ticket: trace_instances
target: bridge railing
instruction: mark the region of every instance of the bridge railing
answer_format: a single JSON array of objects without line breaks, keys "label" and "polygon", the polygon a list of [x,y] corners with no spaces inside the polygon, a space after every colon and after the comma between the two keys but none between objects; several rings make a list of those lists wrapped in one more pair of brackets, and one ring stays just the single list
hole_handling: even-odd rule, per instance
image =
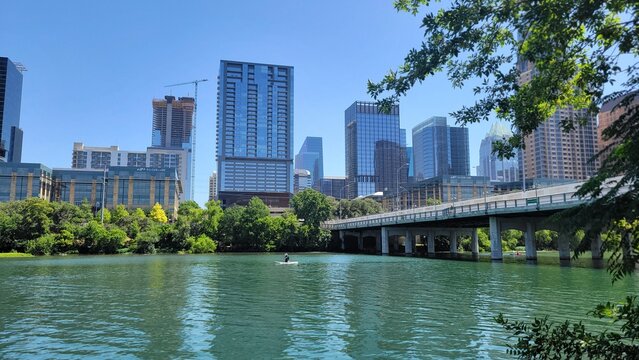
[{"label": "bridge railing", "polygon": [[470,217],[480,215],[496,214],[508,212],[519,212],[536,211],[553,208],[566,208],[587,200],[575,197],[576,187],[574,183],[569,192],[563,187],[564,192],[539,195],[537,189],[524,192],[473,199],[457,202],[397,211],[354,218],[328,221],[322,224],[326,229],[333,230],[378,226],[415,222],[442,220],[459,217]]}]

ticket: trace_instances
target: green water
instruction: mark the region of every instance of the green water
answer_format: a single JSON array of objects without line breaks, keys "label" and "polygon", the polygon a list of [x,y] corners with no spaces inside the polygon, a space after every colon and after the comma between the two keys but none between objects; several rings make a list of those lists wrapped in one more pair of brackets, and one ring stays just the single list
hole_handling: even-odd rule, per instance
[{"label": "green water", "polygon": [[[230,359],[253,358],[505,358],[506,334],[491,319],[501,311],[511,318],[528,319],[536,315],[548,314],[558,319],[582,319],[599,302],[620,299],[639,290],[638,277],[628,278],[612,286],[607,272],[594,269],[357,255],[293,254],[292,260],[301,262],[296,266],[275,265],[279,255],[141,256],[58,257],[22,259],[0,259],[0,358],[211,358]],[[588,319],[590,325],[603,328],[608,322]]]}]

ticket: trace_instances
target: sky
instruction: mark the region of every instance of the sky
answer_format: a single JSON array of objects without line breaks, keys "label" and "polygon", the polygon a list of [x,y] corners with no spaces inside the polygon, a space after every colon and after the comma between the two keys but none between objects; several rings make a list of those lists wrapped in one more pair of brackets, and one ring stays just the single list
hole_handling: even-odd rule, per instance
[{"label": "sky", "polygon": [[[118,146],[124,150],[142,150],[151,145],[152,99],[167,96],[193,96],[193,86],[165,88],[170,84],[206,79],[199,87],[196,143],[195,200],[202,204],[208,199],[208,179],[215,166],[216,79],[221,59],[294,66],[294,149],[296,154],[307,135],[323,137],[325,177],[345,174],[344,110],[356,100],[371,100],[366,91],[367,80],[379,80],[387,71],[400,65],[409,50],[420,45],[423,36],[420,17],[395,11],[390,0],[309,1],[291,0],[263,1],[163,1],[122,0],[104,1],[69,0],[61,2],[25,0],[3,2],[0,13],[0,55],[22,63],[28,70],[24,74],[20,125],[24,131],[22,162],[38,162],[53,168],[70,168],[73,142],[81,142],[89,146]],[[455,122],[448,114],[475,101],[471,88],[453,89],[445,75],[440,74],[416,86],[400,103],[400,126],[407,129],[407,143],[411,144],[411,128],[431,116],[448,116],[450,126]],[[475,174],[481,141],[490,128],[491,123],[469,124],[471,174]]]}]

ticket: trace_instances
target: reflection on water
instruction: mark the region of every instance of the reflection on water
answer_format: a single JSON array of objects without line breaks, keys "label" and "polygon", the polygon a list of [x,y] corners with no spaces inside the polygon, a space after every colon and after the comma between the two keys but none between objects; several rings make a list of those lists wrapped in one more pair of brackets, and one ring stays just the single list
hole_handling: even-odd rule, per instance
[{"label": "reflection on water", "polygon": [[546,314],[558,320],[586,319],[589,326],[604,330],[608,322],[584,317],[600,301],[618,300],[637,291],[636,277],[628,278],[612,286],[607,272],[593,269],[370,256],[318,254],[293,255],[299,266],[278,266],[279,255],[142,256],[69,257],[24,259],[1,259],[0,267],[0,358],[78,358],[82,357],[207,358],[301,357],[350,358],[377,356],[388,358],[505,358],[506,334],[492,320],[500,311],[512,319],[527,319]]}]

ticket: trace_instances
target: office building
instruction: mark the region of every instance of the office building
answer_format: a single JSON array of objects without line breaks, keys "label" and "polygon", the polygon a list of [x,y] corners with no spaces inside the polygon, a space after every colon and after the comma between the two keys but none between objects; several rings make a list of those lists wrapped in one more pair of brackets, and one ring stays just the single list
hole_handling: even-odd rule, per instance
[{"label": "office building", "polygon": [[470,175],[469,149],[468,129],[461,127],[454,127],[448,126],[446,117],[435,116],[428,119],[419,124],[412,129],[413,149],[414,171],[415,181],[441,176],[455,175],[464,176]]},{"label": "office building", "polygon": [[[596,172],[596,162],[591,160],[597,152],[597,139],[596,114],[590,114],[586,109],[575,109],[570,107],[557,110],[547,121],[543,122],[529,135],[524,138],[525,147],[518,152],[518,158],[520,178],[540,178],[585,180],[591,177]],[[518,65],[520,72],[520,84],[526,83],[531,80],[535,71],[531,63],[521,61]],[[562,123],[574,123],[575,128],[567,133],[562,130]]]},{"label": "office building", "polygon": [[304,189],[311,188],[313,183],[312,180],[311,172],[307,170],[303,169],[294,169],[294,193],[297,193],[304,190]]},{"label": "office building", "polygon": [[500,159],[498,155],[493,153],[492,143],[496,141],[506,140],[512,136],[512,132],[501,123],[497,122],[491,126],[490,131],[481,142],[479,154],[479,165],[477,168],[477,175],[489,177],[491,181],[504,182],[514,182],[519,180],[519,170],[518,163],[516,158],[506,159],[507,158]]},{"label": "office building", "polygon": [[[603,104],[599,112],[598,117],[597,137],[598,143],[598,150],[603,152],[598,159],[598,165],[601,165],[609,155],[614,147],[620,143],[621,139],[617,138],[609,139],[603,139],[603,131],[606,129],[616,121],[624,114],[631,114],[639,111],[639,92],[636,91],[629,94],[612,99]],[[627,104],[621,102],[626,98]]]},{"label": "office building", "polygon": [[21,162],[23,132],[20,128],[20,119],[22,88],[23,77],[22,72],[24,68],[21,64],[13,62],[5,57],[0,57],[0,162]]},{"label": "office building", "polygon": [[130,210],[138,208],[149,209],[158,202],[169,216],[176,216],[182,187],[175,168],[154,168],[118,166],[111,166],[106,172],[106,186],[103,191],[104,170],[82,169],[53,169],[54,188],[51,199],[53,201],[61,201],[79,205],[86,201],[97,209],[101,208],[101,201],[104,196],[105,207],[111,209],[118,205],[123,205]]},{"label": "office building", "polygon": [[413,147],[406,147],[406,154],[408,166],[408,170],[407,179],[408,183],[410,184],[414,182],[414,160]]},{"label": "office building", "polygon": [[316,186],[317,182],[324,176],[323,171],[323,156],[322,137],[306,137],[298,153],[295,157],[295,169],[302,169],[310,171],[311,178],[310,179],[312,186]]},{"label": "office building", "polygon": [[287,207],[293,190],[293,118],[294,68],[289,66],[251,63],[221,60],[218,81],[217,139],[218,195],[224,207],[234,204],[246,204],[254,195],[260,198],[268,205],[274,207]]},{"label": "office building", "polygon": [[[87,202],[95,210],[101,207],[105,171],[92,169],[51,169],[42,164],[20,163],[0,163],[0,202],[23,200],[32,197],[37,197],[51,201],[68,202],[77,205]],[[120,204],[131,210],[137,208],[149,209],[158,202],[170,216],[176,216],[180,195],[182,188],[175,169],[160,169],[119,166],[110,166],[106,172],[106,187],[104,187],[104,200],[107,208],[112,208]]]},{"label": "office building", "polygon": [[10,163],[0,162],[0,202],[23,200],[32,197],[38,197],[44,199],[50,199],[53,181],[52,178],[52,170],[44,165],[35,163]]},{"label": "office building", "polygon": [[148,147],[146,151],[134,151],[120,150],[118,146],[102,147],[96,147],[86,146],[80,142],[74,142],[71,168],[75,169],[89,169],[100,170],[116,166],[120,166],[161,169],[176,169],[178,177],[183,185],[185,184],[184,189],[180,194],[180,201],[188,200],[186,195],[190,190],[190,170],[189,153],[188,149],[156,147]]},{"label": "office building", "polygon": [[372,102],[355,101],[345,112],[345,133],[346,175],[349,186],[347,186],[347,198],[352,198],[380,192],[394,191],[399,185],[407,182],[408,167],[406,162],[405,141],[401,139],[399,105],[393,106],[389,113],[382,113],[376,103]]},{"label": "office building", "polygon": [[454,202],[458,201],[484,197],[492,193],[493,188],[488,177],[478,176],[453,176],[448,175],[434,177],[419,181],[409,185],[405,190],[401,189],[398,197],[395,193],[385,194],[382,201],[384,208],[391,210],[404,209],[420,207],[441,203]]},{"label": "office building", "polygon": [[337,199],[341,199],[346,198],[346,191],[347,193],[346,184],[346,177],[340,176],[326,176],[326,177],[319,179],[319,190],[322,194],[333,197]]},{"label": "office building", "polygon": [[209,178],[209,201],[218,199],[217,194],[217,173],[213,172]]}]

